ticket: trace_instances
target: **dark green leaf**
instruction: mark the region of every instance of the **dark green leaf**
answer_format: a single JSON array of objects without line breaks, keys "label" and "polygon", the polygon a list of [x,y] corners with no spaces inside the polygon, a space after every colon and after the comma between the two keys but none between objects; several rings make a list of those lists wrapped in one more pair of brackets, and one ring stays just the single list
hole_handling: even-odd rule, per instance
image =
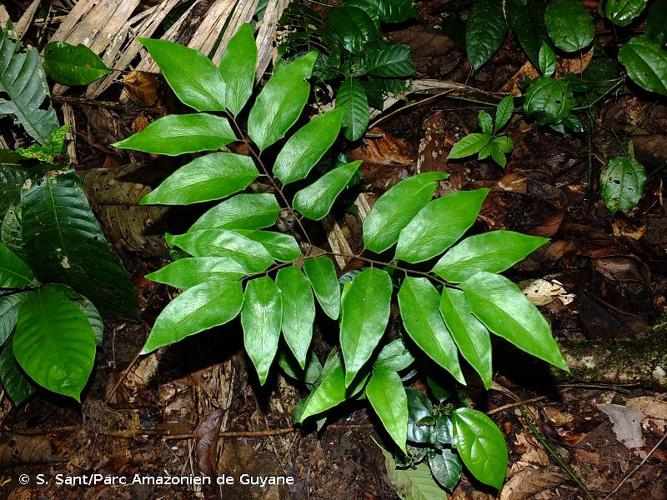
[{"label": "dark green leaf", "polygon": [[300,270],[295,267],[288,267],[279,269],[276,278],[276,284],[281,293],[283,306],[282,329],[285,340],[302,369],[306,366],[307,357],[312,338],[315,315],[315,307],[313,293],[308,280]]},{"label": "dark green leaf", "polygon": [[329,26],[338,36],[342,41],[345,48],[354,54],[361,54],[366,48],[369,43],[378,39],[379,35],[378,28],[369,15],[363,10],[357,7],[344,5],[344,6],[334,8],[330,11],[328,20]]},{"label": "dark green leaf", "polygon": [[438,292],[428,279],[422,278],[406,277],[398,293],[399,308],[405,329],[417,346],[439,365],[451,374],[456,380],[465,385],[465,380],[460,368],[456,346],[443,320],[439,310],[440,298]]},{"label": "dark green leaf", "polygon": [[415,68],[411,60],[411,50],[408,45],[400,44],[383,45],[378,48],[370,49],[364,61],[364,68],[366,73],[374,76],[392,78],[403,77],[407,77],[411,75],[415,72]]},{"label": "dark green leaf", "polygon": [[46,45],[44,53],[44,68],[48,76],[59,84],[71,86],[87,85],[106,75],[111,72],[97,54],[83,44],[74,46],[64,42],[52,42]]},{"label": "dark green leaf", "polygon": [[566,52],[574,52],[582,49],[589,45],[592,41],[595,33],[595,27],[592,18],[583,5],[580,0],[551,0],[547,6],[545,12],[545,24],[550,38],[558,48]]},{"label": "dark green leaf", "polygon": [[471,9],[466,24],[466,48],[469,62],[475,71],[488,61],[500,47],[506,35],[508,27],[503,10],[503,3],[497,0],[477,0]]},{"label": "dark green leaf", "polygon": [[389,369],[395,371],[399,371],[404,369],[411,365],[414,361],[414,358],[406,348],[403,340],[399,338],[384,346],[378,355],[375,366],[377,368]]},{"label": "dark green leaf", "polygon": [[379,11],[380,21],[388,23],[399,23],[418,16],[418,14],[416,9],[412,0],[369,0],[372,2],[377,2]]},{"label": "dark green leaf", "polygon": [[287,376],[298,382],[300,382],[311,388],[316,384],[322,373],[322,366],[316,354],[312,350],[308,355],[305,369],[302,369],[290,351],[280,349],[278,355],[278,364]]},{"label": "dark green leaf", "polygon": [[484,133],[471,133],[466,136],[454,144],[447,157],[449,159],[457,159],[466,157],[477,153],[492,140],[492,136]]},{"label": "dark green leaf", "polygon": [[[615,24],[619,26],[627,26],[642,13],[647,4],[647,0],[606,0],[604,6],[604,15]],[[667,18],[663,21],[667,22]]]},{"label": "dark green leaf", "polygon": [[142,354],[147,354],[157,349],[180,341],[184,338],[220,325],[227,323],[237,316],[243,304],[244,299],[241,284],[237,281],[224,281],[212,280],[200,284],[186,290],[168,304],[162,311],[157,318],[142,350]]},{"label": "dark green leaf", "polygon": [[6,344],[0,353],[0,378],[5,392],[10,398],[16,407],[18,406],[32,395],[36,389],[29,377],[25,374],[16,361],[11,344]]},{"label": "dark green leaf", "polygon": [[236,281],[253,272],[231,257],[195,257],[193,258],[182,258],[168,264],[162,268],[144,276],[149,280],[183,289],[192,287],[205,281],[213,280],[228,281]]},{"label": "dark green leaf", "polygon": [[274,225],[280,212],[280,207],[274,195],[269,193],[253,194],[239,194],[228,199],[211,208],[200,217],[191,227],[189,231],[194,231],[208,229],[260,229]]},{"label": "dark green leaf", "polygon": [[1,164],[0,162],[0,190],[3,194],[0,198],[0,220],[4,217],[11,205],[17,203],[20,199],[20,193],[24,180],[24,175],[23,171],[11,165]]},{"label": "dark green leaf", "polygon": [[452,394],[450,390],[446,388],[437,380],[431,375],[427,375],[426,383],[430,391],[432,396],[440,403],[450,400],[452,398]]},{"label": "dark green leaf", "polygon": [[462,471],[462,465],[457,455],[447,448],[430,453],[428,457],[429,466],[434,478],[442,487],[450,491],[454,489],[459,482]]},{"label": "dark green leaf", "polygon": [[199,52],[191,48],[165,40],[157,40],[139,37],[138,39],[147,49],[151,56],[160,68],[167,82],[181,102],[199,111],[225,111],[225,83],[219,70],[210,60]]},{"label": "dark green leaf", "polygon": [[650,7],[646,18],[645,29],[645,35],[652,40],[661,46],[664,46],[667,41],[667,24],[664,19],[667,19],[667,0],[655,0]]},{"label": "dark green leaf", "polygon": [[610,212],[613,214],[620,210],[626,212],[635,207],[642,197],[647,179],[644,167],[637,161],[633,158],[628,156],[624,157],[618,157],[610,159],[607,165],[602,169],[600,177],[601,191],[601,196]]},{"label": "dark green leaf", "polygon": [[303,270],[308,278],[320,306],[327,316],[334,320],[338,319],[340,308],[340,289],[333,261],[329,258],[323,256],[319,257],[309,258],[304,261]]},{"label": "dark green leaf", "polygon": [[408,411],[407,398],[403,384],[397,372],[387,368],[375,368],[365,390],[366,395],[375,412],[378,416],[388,434],[403,452],[407,452],[406,447],[406,442],[408,422]]},{"label": "dark green leaf", "polygon": [[236,230],[237,233],[247,237],[263,245],[269,253],[273,259],[283,262],[291,262],[298,258],[301,254],[299,244],[292,235],[272,231],[250,230]]},{"label": "dark green leaf", "polygon": [[535,67],[539,67],[539,59],[538,54],[543,42],[548,38],[544,21],[544,17],[545,5],[543,0],[528,0],[523,2],[520,0],[508,0],[504,3],[506,11],[507,19],[515,36],[528,57]]},{"label": "dark green leaf", "polygon": [[524,112],[530,117],[536,120],[539,125],[556,125],[561,123],[565,117],[569,115],[574,103],[572,92],[566,83],[562,80],[557,80],[547,77],[540,77],[531,83],[525,95],[523,107]]},{"label": "dark green leaf", "polygon": [[553,50],[547,42],[543,42],[538,54],[539,62],[539,69],[543,76],[551,77],[555,74],[556,70],[557,63],[556,56]]},{"label": "dark green leaf", "polygon": [[15,293],[7,296],[0,296],[0,347],[8,339],[14,328],[17,322],[20,305],[26,297],[26,293]]},{"label": "dark green leaf", "polygon": [[104,324],[100,313],[91,301],[71,288],[66,285],[58,284],[51,284],[48,286],[56,288],[60,291],[72,302],[78,305],[80,309],[86,317],[92,330],[95,340],[96,346],[101,346],[103,342]]},{"label": "dark green leaf", "polygon": [[499,138],[496,138],[489,144],[490,148],[490,154],[495,163],[499,165],[500,167],[505,168],[507,160],[505,154],[504,155],[495,141]]},{"label": "dark green leaf", "polygon": [[499,152],[505,154],[511,152],[514,146],[514,144],[511,138],[507,136],[497,136],[492,140],[491,144],[496,147]]},{"label": "dark green leaf", "polygon": [[433,408],[428,396],[422,392],[413,388],[408,387],[405,390],[407,398],[408,408],[407,440],[416,443],[430,443],[433,430],[433,426],[427,425],[423,425],[419,423],[432,416]]},{"label": "dark green leaf", "polygon": [[237,139],[226,118],[203,113],[196,114],[168,115],[153,122],[139,132],[113,145],[118,148],[135,150],[150,153],[172,156],[196,152],[215,150],[237,140]]},{"label": "dark green leaf", "polygon": [[575,115],[571,113],[563,120],[563,125],[573,132],[581,134],[585,131],[583,124],[579,118]]},{"label": "dark green leaf", "polygon": [[460,284],[464,291],[472,312],[490,331],[504,338],[526,352],[563,370],[569,371],[568,365],[563,358],[556,343],[551,334],[551,329],[549,324],[536,307],[530,303],[521,290],[512,282],[503,276],[486,272],[480,272]]},{"label": "dark green leaf", "polygon": [[252,94],[257,60],[257,49],[251,24],[243,24],[229,42],[222,57],[219,69],[226,87],[225,94],[225,107],[235,116],[241,111]]},{"label": "dark green leaf", "polygon": [[643,89],[663,95],[667,95],[667,52],[662,47],[645,36],[639,36],[631,38],[629,42],[623,46],[619,52],[619,60],[625,67],[630,78]]},{"label": "dark green leaf", "polygon": [[296,420],[299,424],[314,415],[317,415],[341,403],[347,399],[346,393],[345,374],[340,356],[336,351],[329,356],[324,366],[317,386],[304,402],[303,410]]},{"label": "dark green leaf", "polygon": [[33,274],[28,265],[21,259],[8,247],[4,244],[0,242],[0,288],[24,288],[29,286],[33,280]]},{"label": "dark green leaf", "polygon": [[351,141],[355,141],[361,138],[364,134],[370,121],[368,101],[364,88],[357,80],[349,78],[341,83],[336,95],[336,107],[345,109],[345,114],[343,120],[343,125],[345,128],[344,134],[347,139]]},{"label": "dark green leaf", "polygon": [[493,120],[491,116],[485,111],[480,111],[478,114],[478,123],[484,134],[493,134]]},{"label": "dark green leaf", "polygon": [[514,109],[514,103],[513,96],[510,95],[503,98],[498,105],[496,110],[494,132],[500,131],[510,120],[512,116]]}]

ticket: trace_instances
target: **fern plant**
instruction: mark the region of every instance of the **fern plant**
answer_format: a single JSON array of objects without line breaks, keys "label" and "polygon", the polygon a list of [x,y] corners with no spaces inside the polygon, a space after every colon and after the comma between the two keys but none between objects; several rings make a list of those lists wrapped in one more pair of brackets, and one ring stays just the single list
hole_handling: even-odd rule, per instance
[{"label": "fern plant", "polygon": [[[172,155],[203,153],[181,167],[142,200],[147,204],[186,205],[221,199],[182,234],[166,236],[168,243],[187,254],[146,277],[182,290],[158,316],[142,350],[143,355],[197,333],[227,323],[239,316],[245,348],[261,384],[265,384],[276,360],[286,373],[305,382],[312,390],[295,410],[295,420],[301,424],[321,417],[344,401],[365,396],[398,449],[406,451],[409,417],[408,398],[401,375],[414,361],[412,353],[421,353],[433,362],[442,385],[449,383],[448,373],[460,384],[466,384],[459,360],[459,353],[477,372],[487,388],[492,384],[491,332],[559,368],[568,370],[546,321],[515,284],[500,274],[548,241],[543,238],[502,230],[463,238],[477,217],[488,190],[463,191],[432,200],[438,184],[447,174],[434,172],[415,175],[396,184],[378,199],[363,224],[364,254],[350,256],[369,264],[340,287],[331,251],[311,256],[306,219],[317,221],[326,216],[359,167],[358,161],[336,167],[318,177],[313,169],[339,136],[345,110],[338,108],[319,115],[291,133],[308,100],[311,75],[318,55],[311,51],[280,67],[257,94],[244,122],[238,118],[252,95],[256,50],[251,27],[246,25],[233,37],[219,67],[198,52],[166,41],[141,39],[178,98],[197,113],[164,116],[115,146],[148,153]],[[501,432],[486,415],[470,408],[458,408],[448,416],[452,446],[476,478],[499,489],[507,467],[507,451]],[[339,343],[322,367],[311,349],[316,305],[340,327]],[[395,287],[405,335],[391,341],[386,334]],[[273,228],[282,208],[295,215],[302,242]],[[273,192],[244,192],[259,177],[272,184]],[[224,146],[243,142],[248,155],[229,152]],[[436,260],[430,271],[423,271],[413,265]],[[393,247],[397,247],[390,262],[382,259]]]}]

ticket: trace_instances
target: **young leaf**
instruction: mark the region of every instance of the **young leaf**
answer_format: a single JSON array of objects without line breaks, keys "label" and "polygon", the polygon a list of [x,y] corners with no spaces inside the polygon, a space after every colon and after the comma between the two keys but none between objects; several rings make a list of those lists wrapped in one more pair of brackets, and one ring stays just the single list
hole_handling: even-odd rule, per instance
[{"label": "young leaf", "polygon": [[408,45],[400,44],[392,44],[370,49],[364,61],[364,68],[366,73],[373,76],[389,78],[394,78],[407,77],[415,73],[415,68],[411,60],[411,50]]},{"label": "young leaf", "polygon": [[339,134],[343,118],[344,111],[340,109],[335,109],[315,117],[311,121],[296,132],[288,139],[276,158],[273,168],[274,175],[284,184],[288,184],[306,178],[312,169],[332,146]]},{"label": "young leaf", "polygon": [[447,195],[432,201],[424,207],[400,233],[396,251],[396,258],[411,263],[416,263],[424,261],[439,255],[460,238],[474,223],[485,199],[490,189],[483,188],[473,191],[462,191]]},{"label": "young leaf", "polygon": [[347,397],[346,395],[345,374],[339,353],[333,353],[327,360],[322,370],[321,376],[317,386],[305,401],[303,409],[301,413],[296,419],[297,423],[301,423],[313,415],[317,415],[345,401]]},{"label": "young leaf", "polygon": [[340,333],[340,344],[345,366],[345,384],[349,387],[361,369],[369,359],[383,335],[389,319],[392,285],[390,277],[385,271],[374,268],[367,268],[357,275],[352,282],[351,286],[342,299]]},{"label": "young leaf", "polygon": [[609,160],[608,164],[602,169],[600,177],[601,191],[601,196],[610,212],[613,214],[620,210],[626,212],[635,207],[642,197],[647,178],[644,167],[632,157],[617,157]]},{"label": "young leaf", "polygon": [[526,235],[521,233],[503,230],[498,230],[471,236],[463,240],[447,252],[434,266],[433,272],[448,281],[454,283],[463,281],[481,271],[496,273],[502,272],[523,259],[550,240],[546,238]]},{"label": "young leaf", "polygon": [[257,48],[253,34],[253,30],[251,24],[243,24],[229,41],[221,60],[219,70],[226,87],[225,96],[225,106],[235,117],[241,111],[252,94],[257,60]]},{"label": "young leaf", "polygon": [[298,258],[301,254],[299,244],[292,235],[272,231],[250,230],[236,230],[235,232],[261,244],[265,247],[273,259],[282,262],[290,262]]},{"label": "young leaf", "polygon": [[551,327],[536,307],[530,303],[521,290],[512,282],[503,276],[486,272],[479,272],[461,284],[473,314],[490,330],[497,335],[504,338],[526,352],[559,368],[569,372],[568,366],[562,356],[556,343],[551,334]]},{"label": "young leaf", "polygon": [[4,296],[0,296],[0,347],[8,339],[16,324],[20,306],[27,294],[25,293],[15,293],[13,294]]},{"label": "young leaf", "polygon": [[663,95],[667,95],[667,52],[658,44],[652,41],[645,36],[638,36],[633,38],[620,49],[618,59],[624,65],[630,78],[643,89]]},{"label": "young leaf", "polygon": [[454,431],[457,451],[466,466],[476,479],[495,488],[500,490],[506,476],[508,463],[508,451],[502,432],[489,417],[482,413],[469,408],[459,408],[454,411],[453,416]]},{"label": "young leaf", "polygon": [[23,371],[18,364],[15,358],[11,344],[6,344],[0,353],[0,378],[4,390],[16,407],[18,406],[32,395],[37,390],[29,378]]},{"label": "young leaf", "polygon": [[505,155],[500,150],[495,140],[490,143],[489,142],[490,150],[490,154],[495,163],[499,165],[500,167],[505,168],[507,161]]},{"label": "young leaf", "polygon": [[344,46],[348,51],[358,55],[362,53],[370,42],[377,40],[379,36],[379,32],[377,27],[370,16],[363,10],[357,7],[345,5],[331,9],[328,20],[329,26],[334,33],[340,38]]},{"label": "young leaf", "polygon": [[60,84],[70,86],[87,85],[106,75],[111,72],[97,54],[85,45],[81,44],[75,46],[64,42],[52,42],[46,45],[44,53],[44,69],[49,77]]},{"label": "young leaf", "polygon": [[368,216],[363,223],[363,235],[365,247],[373,252],[380,253],[386,250],[398,241],[400,232],[432,198],[437,186],[437,181],[446,178],[446,174],[435,172],[429,172],[406,178],[385,192],[376,202]]},{"label": "young leaf", "polygon": [[230,281],[237,281],[252,272],[238,261],[229,257],[196,257],[192,258],[182,258],[170,263],[158,270],[144,276],[151,281],[183,289],[192,287],[209,280]]},{"label": "young leaf", "polygon": [[317,57],[317,52],[311,51],[289,63],[275,72],[260,92],[250,111],[248,119],[248,135],[262,151],[284,137],[300,116],[310,93],[310,84],[304,80],[310,78],[315,61]]},{"label": "young leaf", "polygon": [[494,133],[499,132],[510,120],[512,116],[514,109],[514,102],[513,97],[514,96],[510,95],[503,98],[499,103],[496,110],[495,119]]},{"label": "young leaf", "polygon": [[190,227],[189,232],[206,229],[261,229],[275,224],[280,212],[280,207],[274,195],[269,193],[242,193],[234,196],[209,209]]},{"label": "young leaf", "polygon": [[414,361],[414,358],[406,348],[403,339],[399,338],[382,347],[384,348],[379,353],[374,365],[376,369],[387,369],[395,371],[399,371],[404,369],[411,365]]},{"label": "young leaf", "polygon": [[361,138],[364,134],[370,121],[368,100],[364,88],[359,81],[349,78],[342,82],[338,89],[335,103],[337,108],[341,108],[345,110],[345,114],[343,120],[343,125],[345,128],[344,134],[347,139],[351,141],[355,141]]},{"label": "young leaf", "polygon": [[495,0],[478,0],[472,5],[466,24],[466,47],[468,59],[474,71],[478,69],[492,57],[502,44],[508,29],[503,10],[503,3]]},{"label": "young leaf", "polygon": [[35,382],[51,391],[68,396],[80,401],[80,394],[84,387],[92,370],[95,356],[95,339],[88,320],[77,304],[72,303],[56,286],[47,285],[36,291],[29,293],[21,306],[14,336],[12,342],[14,354],[19,365]]},{"label": "young leaf", "polygon": [[513,35],[515,36],[533,65],[539,68],[539,61],[538,54],[544,40],[548,39],[544,19],[545,3],[541,0],[509,0],[504,3],[505,6],[507,19],[511,27]]},{"label": "young leaf", "polygon": [[293,202],[294,208],[306,217],[313,220],[319,220],[325,217],[329,212],[339,194],[343,191],[357,171],[363,161],[359,160],[338,167],[325,174],[312,184],[302,189],[296,193]]},{"label": "young leaf", "polygon": [[248,281],[246,285],[244,306],[241,311],[241,322],[244,334],[244,343],[245,349],[257,372],[260,385],[264,385],[278,348],[283,312],[282,299],[280,291],[273,280],[267,276]]},{"label": "young leaf", "polygon": [[622,27],[628,25],[642,13],[647,4],[647,0],[606,0],[604,6],[604,15],[615,24]]},{"label": "young leaf", "polygon": [[539,69],[543,76],[551,77],[555,74],[557,62],[555,53],[551,47],[547,42],[543,42],[538,54],[539,62]]},{"label": "young leaf", "polygon": [[212,280],[200,284],[186,290],[168,304],[162,311],[157,318],[142,350],[141,354],[147,354],[161,347],[173,344],[189,336],[229,322],[237,316],[243,304],[244,298],[240,282],[236,281],[224,281]]},{"label": "young leaf", "polygon": [[375,368],[365,390],[366,395],[373,409],[380,419],[385,429],[393,440],[404,453],[406,453],[406,442],[408,422],[408,414],[407,397],[400,377],[397,372],[387,368]]},{"label": "young leaf", "polygon": [[289,267],[279,269],[276,278],[276,285],[281,291],[283,306],[282,330],[286,342],[302,369],[305,369],[308,352],[312,338],[315,315],[315,307],[313,294],[308,280],[300,270],[295,267]]},{"label": "young leaf", "polygon": [[514,147],[514,144],[511,138],[507,136],[497,136],[492,140],[490,144],[494,145],[500,153],[506,154],[511,152]]},{"label": "young leaf", "polygon": [[473,314],[463,292],[452,288],[444,287],[442,293],[440,303],[440,311],[445,323],[453,338],[461,354],[480,376],[484,384],[485,388],[489,389],[492,384],[492,355],[490,334],[486,328]]},{"label": "young leaf", "polygon": [[399,308],[405,329],[417,346],[439,365],[451,374],[456,380],[465,385],[466,383],[460,368],[456,346],[441,316],[439,309],[440,298],[438,292],[427,278],[406,277],[398,293]]},{"label": "young leaf", "polygon": [[557,80],[547,77],[540,77],[531,83],[526,92],[523,105],[524,112],[530,117],[536,120],[539,125],[556,125],[561,123],[565,117],[569,115],[571,110],[574,105],[574,98],[572,92],[566,83],[562,80]]},{"label": "young leaf", "polygon": [[545,24],[550,38],[558,48],[566,52],[574,52],[583,49],[591,43],[594,37],[595,31],[595,27],[591,16],[584,7],[580,0],[551,0],[547,6],[545,12]]},{"label": "young leaf", "polygon": [[258,177],[259,173],[251,157],[225,152],[221,152],[199,157],[177,170],[161,183],[156,189],[144,196],[141,200],[142,205],[156,204],[177,205],[184,205],[220,199],[242,190]]},{"label": "young leaf", "polygon": [[136,150],[147,153],[161,154],[171,156],[204,151],[215,150],[237,140],[237,139],[226,118],[203,113],[194,113],[196,114],[168,115],[151,123],[144,129],[125,139],[113,144],[116,148]]},{"label": "young leaf", "polygon": [[338,319],[340,308],[340,289],[333,261],[329,258],[324,256],[311,258],[304,260],[303,269],[309,280],[319,304],[327,316],[334,320]]},{"label": "young leaf", "polygon": [[445,448],[428,454],[428,463],[432,474],[435,480],[444,488],[451,491],[455,488],[460,479],[462,471],[462,465],[457,455],[453,453],[450,449]]},{"label": "young leaf", "polygon": [[480,111],[478,114],[478,123],[483,133],[489,135],[493,133],[493,121],[491,116],[485,111]]},{"label": "young leaf", "polygon": [[466,157],[477,153],[492,140],[492,136],[484,133],[471,133],[466,136],[454,144],[449,153],[446,159],[457,159]]},{"label": "young leaf", "polygon": [[33,274],[27,264],[22,260],[4,243],[0,243],[0,288],[24,288],[29,286],[33,280]]},{"label": "young leaf", "polygon": [[146,48],[151,56],[160,68],[167,82],[180,101],[198,111],[225,111],[225,83],[221,74],[212,61],[194,49],[170,41],[145,38],[137,38]]}]

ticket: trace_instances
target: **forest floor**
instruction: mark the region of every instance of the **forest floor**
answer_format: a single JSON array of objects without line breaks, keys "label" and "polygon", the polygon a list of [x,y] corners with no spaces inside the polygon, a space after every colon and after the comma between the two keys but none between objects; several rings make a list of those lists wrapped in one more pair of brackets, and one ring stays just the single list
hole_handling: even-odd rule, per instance
[{"label": "forest floor", "polygon": [[[263,498],[398,498],[386,475],[376,420],[359,406],[345,406],[322,431],[292,427],[291,410],[305,394],[276,373],[261,391],[243,354],[240,327],[235,324],[201,334],[142,358],[136,357],[155,318],[174,292],[142,277],[169,261],[165,246],[158,235],[166,228],[177,233],[198,215],[179,209],[168,211],[137,206],[138,194],[175,169],[176,159],[123,154],[110,146],[148,121],[179,109],[159,75],[135,76],[136,80],[115,83],[94,100],[73,89],[53,99],[57,106],[66,105],[76,124],[76,168],[82,173],[94,210],[133,278],[142,313],[140,322],[108,322],[92,379],[80,404],[43,393],[16,409],[5,396],[0,403],[0,498]],[[461,83],[472,89],[464,100],[446,95],[412,96],[410,105],[382,115],[361,143],[346,147],[349,158],[364,160],[362,184],[372,198],[408,175],[428,171],[449,172],[440,193],[483,187],[491,188],[475,230],[510,229],[551,238],[551,242],[512,270],[509,276],[535,294],[557,337],[562,343],[601,345],[623,342],[649,350],[664,348],[667,301],[667,210],[663,202],[663,179],[667,162],[667,105],[620,92],[606,95],[590,109],[590,126],[583,135],[563,135],[536,126],[516,114],[506,132],[516,143],[505,170],[488,161],[446,161],[447,152],[459,138],[475,129],[478,110],[492,110],[493,96],[520,83],[525,57],[510,35],[497,55],[473,76],[460,46],[434,27],[448,17],[446,0],[417,2],[421,19],[392,32],[393,39],[411,45],[419,78]],[[546,368],[528,361],[517,351],[499,343],[494,344],[495,386],[488,393],[473,385],[471,396],[477,408],[489,412],[504,432],[510,452],[510,471],[500,499],[604,498],[623,481],[614,498],[667,499],[667,385],[657,386],[626,361],[611,378],[593,350],[588,371],[577,379],[554,378]],[[608,158],[623,154],[630,139],[649,177],[644,198],[630,214],[610,215],[599,196],[599,170]],[[98,473],[106,476],[224,474],[236,478],[236,485],[134,485],[56,486],[56,474],[73,476]],[[353,250],[359,248],[360,220],[351,210],[337,218],[339,228]],[[293,476],[292,486],[249,486],[238,484],[240,474]],[[493,498],[495,493],[466,476],[453,493],[452,498]],[[321,321],[314,347],[320,355],[333,343],[338,331]],[[27,5],[15,1],[8,10],[18,16]],[[37,41],[47,28],[37,26],[31,34]],[[28,473],[31,484],[22,485],[17,477]],[[591,53],[568,63],[582,65]],[[36,486],[40,473],[50,484]]]}]

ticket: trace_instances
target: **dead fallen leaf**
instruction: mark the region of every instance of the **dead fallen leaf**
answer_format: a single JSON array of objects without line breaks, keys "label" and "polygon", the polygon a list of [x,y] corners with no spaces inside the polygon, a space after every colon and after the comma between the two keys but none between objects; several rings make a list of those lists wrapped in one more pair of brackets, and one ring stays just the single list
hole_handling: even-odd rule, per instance
[{"label": "dead fallen leaf", "polygon": [[367,163],[391,167],[411,165],[414,161],[410,154],[411,146],[403,139],[394,137],[377,127],[366,132],[369,137],[363,140],[361,145],[348,153],[350,160],[362,160]]},{"label": "dead fallen leaf", "polygon": [[196,438],[195,453],[198,465],[201,472],[206,475],[210,475],[214,473],[217,456],[217,446],[221,423],[223,415],[223,410],[218,409],[207,415],[198,425],[196,431]]},{"label": "dead fallen leaf", "polygon": [[58,461],[60,457],[54,456],[50,442],[45,436],[25,436],[17,435],[0,444],[0,467],[7,467],[22,464],[37,464]]},{"label": "dead fallen leaf", "polygon": [[123,79],[123,83],[131,98],[146,107],[153,107],[157,101],[158,93],[158,85],[156,79],[148,73],[134,70],[127,74]]},{"label": "dead fallen leaf", "polygon": [[529,301],[538,306],[544,306],[551,303],[555,300],[559,300],[563,305],[567,305],[571,303],[576,299],[575,294],[568,292],[559,281],[555,280],[535,279],[537,280],[529,280],[520,282],[519,284]]},{"label": "dead fallen leaf", "polygon": [[641,423],[643,416],[642,412],[625,406],[614,404],[600,404],[596,407],[608,416],[613,425],[614,432],[618,440],[630,449],[643,447],[643,437],[641,427]]},{"label": "dead fallen leaf", "polygon": [[514,475],[504,486],[500,494],[500,500],[525,500],[538,498],[539,494],[544,492],[561,484],[568,478],[556,467],[549,467],[545,469],[526,468]]}]

